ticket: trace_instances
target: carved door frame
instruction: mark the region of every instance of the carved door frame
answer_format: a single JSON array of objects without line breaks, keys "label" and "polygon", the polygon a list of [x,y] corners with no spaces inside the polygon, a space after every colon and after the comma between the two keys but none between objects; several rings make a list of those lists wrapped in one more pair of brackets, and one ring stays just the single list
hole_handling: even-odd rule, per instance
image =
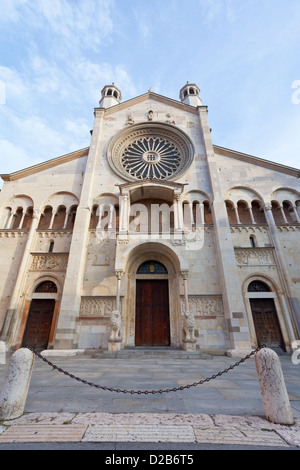
[{"label": "carved door frame", "polygon": [[[126,301],[123,306],[124,308],[122,318],[124,326],[124,345],[135,346],[135,332],[136,310],[136,279],[168,279],[169,299],[170,342],[170,346],[180,346],[182,341],[182,326],[180,296],[180,290],[179,279],[181,279],[180,271],[180,267],[176,265],[176,255],[174,252],[174,259],[163,251],[162,245],[153,251],[153,243],[149,244],[145,243],[139,247],[139,252],[129,257],[123,279],[126,290]],[[136,274],[140,265],[149,260],[158,261],[166,267],[168,274]]]},{"label": "carved door frame", "polygon": [[[251,303],[251,299],[265,298],[266,299],[273,299],[276,312],[283,340],[283,345],[287,352],[290,352],[290,345],[293,338],[293,330],[285,297],[283,292],[276,284],[273,279],[267,277],[259,274],[255,275],[253,274],[244,281],[243,288],[243,293],[250,337],[252,347],[256,348],[258,345],[257,337],[252,312]],[[248,292],[248,285],[254,281],[259,281],[267,284],[270,290],[269,292]]]}]

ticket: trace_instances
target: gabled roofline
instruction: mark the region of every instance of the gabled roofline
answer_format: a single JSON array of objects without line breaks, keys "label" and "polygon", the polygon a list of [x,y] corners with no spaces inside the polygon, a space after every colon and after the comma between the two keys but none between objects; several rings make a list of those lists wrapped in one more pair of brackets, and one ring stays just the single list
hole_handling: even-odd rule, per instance
[{"label": "gabled roofline", "polygon": [[30,167],[8,174],[1,174],[0,177],[5,181],[13,181],[33,174],[62,164],[68,162],[75,160],[82,157],[87,156],[89,151],[89,147],[83,149],[64,155]]},{"label": "gabled roofline", "polygon": [[[115,105],[109,108],[105,109],[105,113],[105,114],[109,115],[134,105],[138,104],[144,101],[153,99],[162,103],[176,107],[181,110],[187,111],[193,114],[198,115],[198,107],[196,107],[182,103],[176,100],[158,94],[152,91],[148,91],[148,92]],[[207,108],[207,106],[200,106],[204,108]],[[97,109],[103,109],[105,108],[94,108]]]},{"label": "gabled roofline", "polygon": [[274,171],[282,173],[298,178],[300,178],[300,170],[295,168],[284,165],[257,157],[239,152],[229,149],[215,145],[213,145],[214,151],[217,154],[236,159],[237,160],[242,161],[259,166],[270,169]]}]

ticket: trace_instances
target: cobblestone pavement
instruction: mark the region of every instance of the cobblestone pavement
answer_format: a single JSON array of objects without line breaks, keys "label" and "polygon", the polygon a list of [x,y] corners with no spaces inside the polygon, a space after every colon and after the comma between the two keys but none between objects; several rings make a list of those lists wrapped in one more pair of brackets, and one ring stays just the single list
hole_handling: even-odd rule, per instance
[{"label": "cobblestone pavement", "polygon": [[[183,444],[199,443],[206,445],[217,444],[281,449],[300,448],[300,365],[294,365],[289,354],[280,357],[295,422],[293,426],[273,424],[266,420],[253,357],[226,374],[207,383],[176,392],[151,395],[124,394],[100,390],[83,384],[51,368],[40,359],[36,357],[24,413],[20,418],[0,423],[0,448],[11,443],[132,443],[179,443]],[[116,359],[106,359],[83,355],[72,357],[53,357],[50,361],[71,373],[93,383],[116,388],[142,390],[164,389],[188,384],[217,373],[235,363],[236,359],[218,355],[209,359],[157,357]],[[0,388],[3,383],[9,360],[0,365]]]}]

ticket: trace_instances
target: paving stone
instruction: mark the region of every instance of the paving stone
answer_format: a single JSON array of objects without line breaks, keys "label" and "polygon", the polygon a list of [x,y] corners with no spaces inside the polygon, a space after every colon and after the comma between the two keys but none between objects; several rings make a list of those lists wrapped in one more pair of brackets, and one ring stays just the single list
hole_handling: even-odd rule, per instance
[{"label": "paving stone", "polygon": [[195,437],[192,426],[169,426],[147,425],[121,425],[109,426],[92,425],[88,427],[82,442],[195,442]]},{"label": "paving stone", "polygon": [[257,416],[239,416],[221,415],[221,414],[213,417],[214,423],[216,426],[223,427],[233,427],[242,428],[249,427],[257,429],[278,430],[280,429],[285,430],[290,429],[290,427],[285,425],[277,424],[273,423],[269,421],[265,418]]},{"label": "paving stone", "polygon": [[201,415],[189,414],[177,414],[169,413],[165,414],[155,413],[116,414],[102,413],[78,413],[71,422],[75,424],[84,424],[91,425],[95,424],[100,425],[117,425],[121,423],[124,425],[132,424],[133,425],[144,425],[148,424],[169,426],[170,425],[196,425],[199,427],[204,426],[202,427],[214,426],[213,420],[209,415],[199,414]]},{"label": "paving stone", "polygon": [[80,442],[87,428],[87,425],[49,425],[33,424],[31,425],[16,425],[8,427],[0,436],[0,444],[4,443],[23,442]]},{"label": "paving stone", "polygon": [[216,427],[207,429],[194,427],[194,430],[197,442],[201,443],[235,445],[261,446],[280,447],[288,447],[288,444],[282,438],[272,431],[263,431],[252,429],[241,430],[234,428],[220,428]]},{"label": "paving stone", "polygon": [[12,421],[5,421],[4,424],[7,425],[12,425],[10,424],[16,425],[27,424],[25,425],[32,424],[43,424],[60,425],[71,422],[75,415],[74,413],[53,413],[47,412],[45,413],[32,413],[26,414]]},{"label": "paving stone", "polygon": [[289,429],[291,430],[281,430],[275,431],[291,446],[300,447],[300,429],[296,430],[295,430]]}]

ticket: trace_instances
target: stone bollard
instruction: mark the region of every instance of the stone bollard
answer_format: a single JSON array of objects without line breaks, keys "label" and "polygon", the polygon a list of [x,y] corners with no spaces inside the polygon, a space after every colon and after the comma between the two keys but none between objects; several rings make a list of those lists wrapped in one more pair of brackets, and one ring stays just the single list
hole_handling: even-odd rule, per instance
[{"label": "stone bollard", "polygon": [[294,420],[287,392],[280,361],[278,355],[272,350],[268,348],[264,348],[255,353],[255,360],[262,398],[267,419],[274,423],[286,425],[290,425],[294,424]]},{"label": "stone bollard", "polygon": [[23,414],[27,397],[34,361],[34,355],[28,348],[21,348],[12,355],[10,364],[6,374],[2,390],[0,394],[0,420],[8,420],[18,418]]}]

